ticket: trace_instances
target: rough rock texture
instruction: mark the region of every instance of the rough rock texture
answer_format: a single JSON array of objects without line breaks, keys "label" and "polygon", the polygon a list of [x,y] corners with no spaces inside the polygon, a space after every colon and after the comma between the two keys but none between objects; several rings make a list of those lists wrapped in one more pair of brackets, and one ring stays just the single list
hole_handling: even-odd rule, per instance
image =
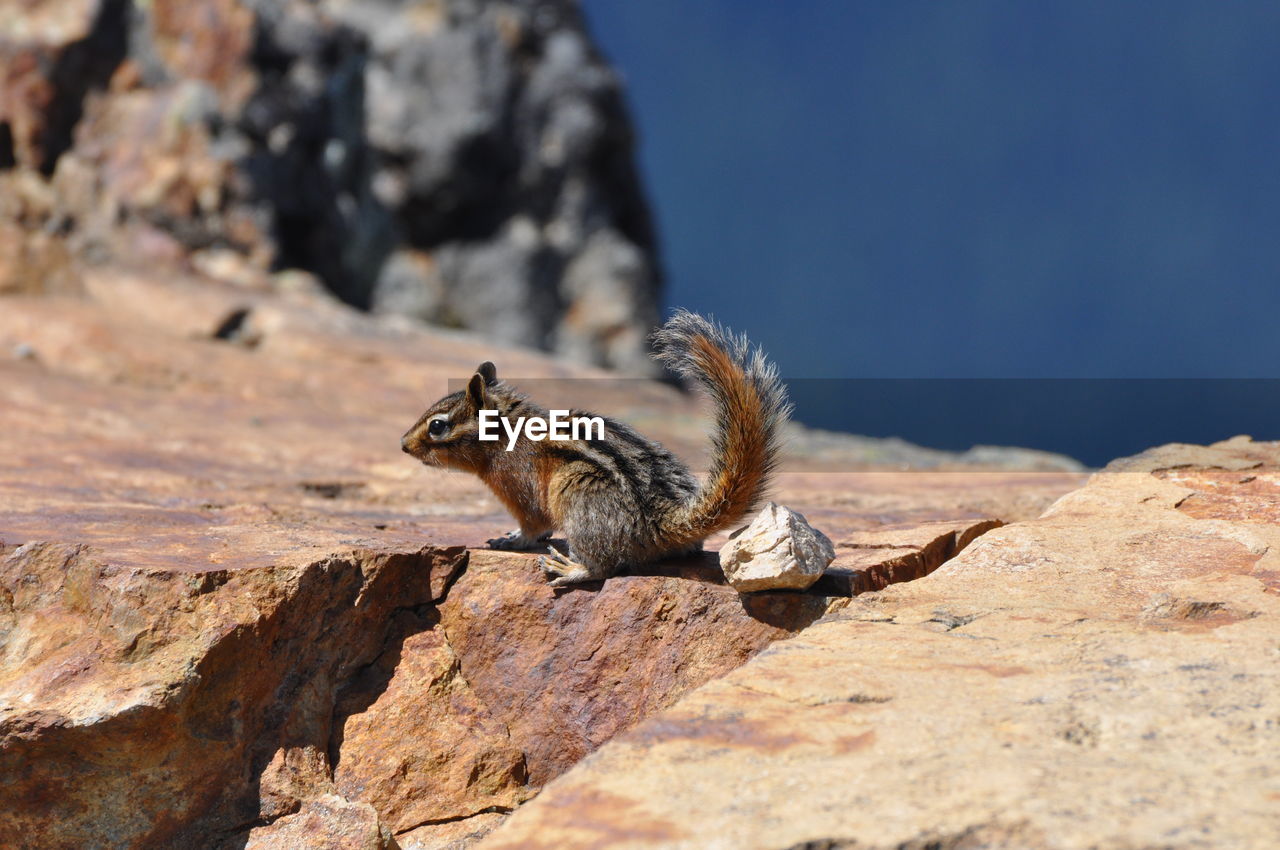
[{"label": "rough rock texture", "polygon": [[75,278],[67,266],[111,256],[209,268],[235,280],[261,280],[268,269],[300,268],[314,273],[348,303],[478,330],[510,342],[554,350],[584,361],[651,373],[643,338],[657,320],[659,276],[653,230],[634,167],[632,132],[617,76],[598,54],[573,0],[445,0],[417,3],[333,0],[0,0],[0,291],[58,290]]},{"label": "rough rock texture", "polygon": [[355,803],[333,794],[324,794],[305,803],[299,812],[282,817],[269,825],[250,829],[242,850],[374,850],[396,850],[399,846],[388,828],[379,821],[377,811],[369,804]]},{"label": "rough rock texture", "polygon": [[836,557],[812,589],[817,592],[846,597],[883,589],[891,584],[919,579],[929,574],[956,555],[981,535],[1003,524],[998,520],[941,521],[917,520],[905,523],[880,525],[869,531],[856,531],[847,535],[836,544]]},{"label": "rough rock texture", "polygon": [[141,846],[143,842],[193,844],[246,824],[290,814],[322,784],[324,766],[304,754],[327,749],[336,690],[385,649],[387,617],[395,608],[430,604],[433,573],[445,575],[462,567],[465,550],[427,550],[410,556],[361,551],[306,564],[243,570],[176,569],[145,563],[109,563],[84,546],[30,542],[11,551],[0,566],[6,624],[0,676],[0,789],[10,804],[0,814],[0,834],[8,847],[41,837],[41,846]]},{"label": "rough rock texture", "polygon": [[[541,786],[620,731],[670,703],[673,696],[736,667],[772,641],[800,630],[825,614],[832,601],[824,596],[789,595],[770,606],[745,603],[717,577],[713,559],[702,558],[675,565],[667,573],[624,576],[604,583],[598,591],[557,592],[548,586],[534,559],[528,556],[517,571],[507,558],[491,553],[474,553],[466,582],[455,588],[442,612],[442,626],[475,690],[507,724],[514,743],[526,754],[531,782]],[[636,653],[636,634],[644,635],[645,653]]]},{"label": "rough rock texture", "polygon": [[804,590],[814,584],[835,557],[834,547],[825,534],[809,525],[804,516],[793,510],[770,502],[744,527],[732,533],[719,553],[720,566],[729,584],[741,593],[776,589]]},{"label": "rough rock texture", "polygon": [[467,850],[505,821],[507,814],[493,812],[478,815],[461,820],[424,826],[396,837],[401,850]]},{"label": "rough rock texture", "polygon": [[1272,847],[1280,830],[1280,772],[1274,758],[1280,736],[1280,445],[1241,438],[1209,447],[1167,446],[1112,465],[1036,519],[991,531],[929,577],[866,596],[627,732],[583,761],[479,844],[483,848],[900,848],[904,847],[1129,848]]},{"label": "rough rock texture", "polygon": [[509,811],[528,797],[526,758],[500,713],[496,713],[463,673],[457,654],[438,623],[409,621],[400,627],[411,634],[394,654],[371,666],[352,690],[352,696],[336,707],[340,722],[332,749],[335,753],[334,783],[344,796],[373,804],[384,820],[398,832],[432,821],[443,821],[497,807]]},{"label": "rough rock texture", "polygon": [[[778,494],[832,535],[847,581],[801,593],[766,593],[745,601],[719,580],[713,539],[705,556],[613,579],[597,590],[550,591],[531,554],[466,551],[510,526],[499,504],[475,479],[423,468],[399,452],[398,437],[427,403],[487,358],[514,379],[581,378],[596,374],[456,333],[426,332],[398,318],[365,316],[301,290],[285,295],[207,280],[97,269],[76,277],[77,296],[5,296],[0,303],[0,795],[0,847],[263,847],[356,846],[465,847],[581,756],[780,639],[808,631],[851,592],[926,573],[1000,519],[1025,519],[1083,480],[1080,474],[1012,471],[804,472],[826,466],[820,456],[791,455]],[[572,381],[537,385],[549,392],[582,393],[563,402],[630,420],[698,465],[706,430],[695,402],[656,382]]]}]

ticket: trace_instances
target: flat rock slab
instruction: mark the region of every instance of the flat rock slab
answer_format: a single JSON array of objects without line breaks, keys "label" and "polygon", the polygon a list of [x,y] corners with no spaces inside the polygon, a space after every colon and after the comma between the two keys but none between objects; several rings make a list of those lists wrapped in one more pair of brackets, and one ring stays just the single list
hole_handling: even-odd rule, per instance
[{"label": "flat rock slab", "polygon": [[[628,421],[702,469],[706,426],[697,401],[657,382],[609,379],[605,374],[461,335],[427,331],[397,321],[374,319],[308,296],[280,297],[195,279],[162,281],[112,268],[86,275],[84,297],[5,297],[0,307],[0,540],[58,540],[102,546],[117,561],[177,570],[230,569],[276,563],[284,554],[321,557],[345,547],[480,544],[511,526],[511,519],[483,485],[472,477],[425,469],[400,451],[399,438],[429,404],[486,359],[497,361],[501,373],[556,404],[593,409]],[[893,471],[852,465],[806,473],[807,458],[788,458],[777,498],[796,507],[828,534],[895,523],[962,518],[1029,519],[1085,478],[1078,472],[992,471]],[[218,328],[240,312],[254,328],[253,346],[217,339]],[[5,359],[19,347],[34,353],[32,359]]]},{"label": "flat rock slab", "polygon": [[1240,439],[1208,447],[1168,446],[1112,465],[1038,519],[992,530],[928,577],[862,597],[789,641],[775,644],[735,671],[701,688],[607,744],[554,783],[479,844],[480,848],[798,848],[985,847],[1050,848],[1135,847],[1273,847],[1280,832],[1280,657],[1280,445]]},{"label": "flat rock slab", "polygon": [[828,567],[825,574],[813,588],[814,592],[849,597],[884,588],[891,584],[919,579],[929,574],[956,555],[980,536],[1002,525],[1001,521],[990,519],[933,521],[886,525],[871,530],[853,531],[836,542],[836,558]]},{"label": "flat rock slab", "polygon": [[[284,296],[191,280],[163,280],[107,267],[86,275],[80,296],[0,298],[0,353],[22,350],[22,358],[0,359],[0,799],[0,846],[45,848],[187,846],[465,846],[598,746],[783,638],[806,633],[856,592],[927,574],[1000,520],[1027,519],[1084,480],[1077,472],[813,470],[805,458],[781,478],[778,493],[836,541],[841,580],[809,591],[741,597],[722,583],[711,540],[705,556],[662,564],[591,587],[553,593],[537,569],[536,555],[476,550],[511,524],[498,502],[473,478],[423,468],[399,452],[398,438],[427,404],[486,358],[567,406],[586,406],[633,422],[698,465],[706,428],[697,402],[660,383],[607,381],[598,373],[453,334],[362,316],[308,295]],[[224,340],[219,334],[233,319],[244,332]]]}]

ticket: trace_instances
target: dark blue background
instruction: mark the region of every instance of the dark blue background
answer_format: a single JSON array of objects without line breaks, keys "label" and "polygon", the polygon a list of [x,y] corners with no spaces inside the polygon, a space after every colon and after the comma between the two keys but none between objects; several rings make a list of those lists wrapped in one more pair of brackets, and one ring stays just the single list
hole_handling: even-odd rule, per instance
[{"label": "dark blue background", "polygon": [[[658,217],[668,278],[667,304],[708,312],[763,343],[791,378],[1258,378],[1280,376],[1280,169],[1280,3],[1249,1],[1001,0],[857,2],[853,0],[585,0],[594,35],[625,76],[641,139],[641,163]],[[1011,442],[1066,452],[1096,463],[1156,441],[1213,439],[1247,431],[1260,438],[1280,438],[1280,402],[1270,382],[1197,383],[1194,398],[1162,404],[1115,381],[1072,382],[1056,402],[1054,383],[985,381],[973,402],[958,388],[948,417],[921,417],[906,403],[897,412],[826,395],[815,382],[799,394],[798,418],[820,426],[907,438],[933,446],[963,448],[972,442]],[[1010,407],[1022,412],[1012,434],[1007,426]]]}]

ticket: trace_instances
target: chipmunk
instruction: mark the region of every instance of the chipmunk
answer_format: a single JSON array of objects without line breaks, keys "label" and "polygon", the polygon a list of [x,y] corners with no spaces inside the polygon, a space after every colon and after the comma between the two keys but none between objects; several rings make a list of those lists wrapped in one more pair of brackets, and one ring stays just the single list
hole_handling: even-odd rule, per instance
[{"label": "chipmunk", "polygon": [[465,390],[448,394],[431,406],[402,438],[402,449],[427,465],[468,471],[479,476],[516,518],[520,528],[487,542],[490,548],[512,550],[536,548],[556,530],[563,531],[569,546],[567,555],[550,546],[540,562],[553,587],[606,579],[622,569],[667,557],[699,551],[706,536],[737,524],[761,503],[780,455],[780,429],[792,410],[775,367],[749,341],[698,315],[681,310],[652,336],[656,359],[705,388],[715,403],[713,454],[708,478],[702,485],[675,455],[624,424],[605,418],[604,439],[536,441],[522,435],[510,445],[480,439],[480,410],[493,410],[509,421],[548,413],[514,388],[499,380],[492,362],[481,363]]}]

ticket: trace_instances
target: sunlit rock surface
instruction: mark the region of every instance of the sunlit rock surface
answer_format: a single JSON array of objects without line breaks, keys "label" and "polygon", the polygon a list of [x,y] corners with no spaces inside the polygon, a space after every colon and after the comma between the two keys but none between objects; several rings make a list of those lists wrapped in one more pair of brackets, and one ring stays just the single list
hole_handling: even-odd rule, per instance
[{"label": "sunlit rock surface", "polygon": [[700,403],[660,383],[624,381],[458,333],[426,332],[393,318],[370,318],[301,289],[285,295],[200,278],[101,268],[77,278],[77,295],[0,297],[0,799],[0,845],[19,847],[184,847],[467,846],[600,746],[773,646],[805,637],[850,603],[850,595],[927,574],[1002,521],[1028,519],[1084,480],[1078,473],[943,468],[909,473],[850,463],[838,472],[818,453],[789,454],[777,494],[830,536],[838,554],[826,578],[807,592],[739,596],[719,576],[716,537],[703,556],[650,567],[591,589],[551,590],[531,554],[476,549],[511,522],[478,480],[422,467],[399,451],[399,437],[426,405],[485,359],[542,396],[624,418],[702,466],[706,424]]},{"label": "sunlit rock surface", "polygon": [[478,846],[485,848],[915,848],[1271,847],[1280,831],[1280,771],[1273,758],[1280,731],[1280,445],[1241,438],[1209,447],[1167,446],[1112,465],[1036,519],[990,531],[926,578],[865,595],[787,642],[776,643],[733,672],[701,688],[607,744],[557,781]]}]

